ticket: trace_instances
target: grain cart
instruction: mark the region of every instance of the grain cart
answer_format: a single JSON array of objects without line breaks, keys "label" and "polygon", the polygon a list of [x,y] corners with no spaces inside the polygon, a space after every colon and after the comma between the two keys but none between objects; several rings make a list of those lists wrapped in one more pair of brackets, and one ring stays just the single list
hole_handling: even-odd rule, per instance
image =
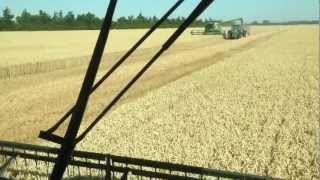
[{"label": "grain cart", "polygon": [[249,26],[245,25],[243,19],[241,18],[237,18],[239,19],[235,19],[228,21],[224,22],[225,25],[231,25],[231,28],[229,30],[225,30],[224,34],[223,32],[224,39],[239,39],[243,37],[246,37],[250,35],[250,30]]},{"label": "grain cart", "polygon": [[192,30],[191,33],[193,35],[218,35],[223,33],[223,32],[222,28],[220,24],[221,24],[221,21],[213,21],[206,23],[206,24],[204,28],[204,30]]}]

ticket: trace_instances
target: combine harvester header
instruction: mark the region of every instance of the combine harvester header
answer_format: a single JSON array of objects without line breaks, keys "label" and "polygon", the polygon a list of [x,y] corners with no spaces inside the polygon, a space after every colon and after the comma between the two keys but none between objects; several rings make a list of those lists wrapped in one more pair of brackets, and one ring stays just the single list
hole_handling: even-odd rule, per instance
[{"label": "combine harvester header", "polygon": [[211,21],[207,23],[206,22],[204,29],[205,30],[192,30],[191,33],[193,35],[217,35],[222,34],[223,30],[221,25],[222,23],[222,21]]}]

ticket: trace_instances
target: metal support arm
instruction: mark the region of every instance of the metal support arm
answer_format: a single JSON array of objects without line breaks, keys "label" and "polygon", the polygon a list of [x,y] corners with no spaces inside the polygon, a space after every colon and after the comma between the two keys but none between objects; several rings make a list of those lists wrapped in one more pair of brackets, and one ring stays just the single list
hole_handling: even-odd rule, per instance
[{"label": "metal support arm", "polygon": [[80,93],[78,99],[76,103],[76,108],[73,112],[68,128],[64,137],[64,140],[50,178],[52,180],[58,180],[62,179],[65,170],[67,166],[71,156],[74,150],[75,146],[74,142],[81,124],[82,119],[84,114],[93,84],[99,67],[105,46],[109,33],[111,27],[112,21],[113,16],[117,2],[117,0],[110,0],[109,6],[99,35],[93,55],[86,73]]},{"label": "metal support arm", "polygon": [[[143,42],[166,20],[167,20],[170,15],[185,1],[183,0],[178,0],[159,20],[159,21],[154,24],[146,33],[125,55],[121,57],[119,61],[113,65],[107,73],[93,86],[91,91],[90,94],[91,94],[97,89],[98,89],[103,82],[110,77],[110,75],[124,63],[132,53],[138,49]],[[62,144],[63,140],[63,138],[53,134],[60,126],[72,113],[76,107],[74,106],[66,112],[63,116],[56,124],[46,131],[40,131],[39,137],[46,140],[57,143],[58,144]]]}]

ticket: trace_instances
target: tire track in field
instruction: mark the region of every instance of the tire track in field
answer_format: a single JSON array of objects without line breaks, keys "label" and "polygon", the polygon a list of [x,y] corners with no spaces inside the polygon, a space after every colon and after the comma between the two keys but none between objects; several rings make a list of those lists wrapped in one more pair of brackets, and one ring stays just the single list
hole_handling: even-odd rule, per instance
[{"label": "tire track in field", "polygon": [[125,96],[119,104],[134,100],[142,96],[149,91],[151,91],[166,85],[175,81],[185,76],[187,76],[195,72],[203,69],[215,64],[239,53],[252,49],[259,44],[267,41],[275,35],[275,32],[248,42],[242,46],[233,48],[228,51],[224,51],[218,52],[212,56],[201,59],[196,60],[186,64],[179,64],[166,69],[162,71],[157,71],[153,73],[154,71],[145,76],[141,82],[139,82],[139,86],[135,86],[135,87],[131,89],[131,93],[126,97]]},{"label": "tire track in field", "polygon": [[[50,81],[58,81],[67,77],[75,77],[85,73],[88,64],[91,56],[82,56],[73,58],[53,60],[49,62],[42,62],[34,64],[25,64],[14,66],[6,67],[4,68],[0,67],[0,89],[2,85],[5,91],[0,92],[0,95],[19,90],[19,89],[27,89],[30,85],[29,83],[21,83],[21,79],[37,79],[38,84],[47,83],[47,79],[50,79]],[[175,44],[167,51],[160,57],[166,57],[175,54],[180,53],[187,50],[198,49],[204,48],[204,47],[226,43],[222,38],[220,39],[213,38],[203,42],[204,41],[183,42]],[[148,59],[158,50],[160,46],[158,48],[154,47],[138,49],[124,62],[122,66],[131,65],[137,63],[142,63]],[[103,55],[100,67],[100,71],[106,69],[108,69],[120,59],[127,51],[120,51],[116,52],[108,53],[107,52]],[[24,67],[34,69],[36,69],[36,71],[21,72],[21,74],[11,74],[10,76],[6,76],[7,72],[12,68],[12,71],[20,70],[24,68]],[[57,65],[57,68],[46,69],[42,70],[41,67],[51,66],[49,64]],[[49,71],[44,71],[47,69]]]},{"label": "tire track in field", "polygon": [[[80,67],[85,68],[88,64],[91,58],[91,54],[87,56],[76,57],[64,59],[54,59],[50,61],[31,63],[22,64],[18,65],[14,65],[6,67],[0,67],[0,80],[8,80],[13,79],[19,77],[48,73],[60,70],[71,69],[69,68]],[[205,47],[211,44],[220,44],[224,42],[222,38],[220,39],[215,39],[213,38],[203,42],[199,40],[191,42],[183,42],[172,45],[174,46],[167,53],[163,54],[163,57],[179,52],[190,49],[195,48],[200,48]],[[132,61],[136,62],[145,60],[142,57],[153,53],[158,50],[161,46],[157,47],[154,47],[138,49],[135,52],[132,56],[133,57]],[[102,64],[109,65],[113,64],[123,55],[128,51],[118,51],[109,53],[105,52],[103,59]]]}]

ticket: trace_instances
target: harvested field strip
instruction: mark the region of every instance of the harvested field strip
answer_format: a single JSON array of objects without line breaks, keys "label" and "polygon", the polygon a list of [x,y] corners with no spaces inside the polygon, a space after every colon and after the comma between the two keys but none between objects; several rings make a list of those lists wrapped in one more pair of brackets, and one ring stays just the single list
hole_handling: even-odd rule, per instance
[{"label": "harvested field strip", "polygon": [[[0,79],[12,79],[21,76],[31,75],[41,73],[45,73],[63,69],[73,68],[79,66],[87,66],[88,63],[91,57],[89,56],[84,56],[82,57],[67,59],[52,60],[48,61],[32,63],[22,64],[10,66],[2,67],[0,65]],[[208,46],[209,43],[213,43],[218,44],[223,42],[221,38],[219,41],[209,41],[206,43],[199,43],[195,42],[189,43],[180,43],[184,48],[182,49],[176,48],[175,53],[179,50],[180,52],[187,49],[194,48],[199,48],[203,47]],[[106,65],[109,65],[113,63],[127,51],[120,52],[106,53],[103,58],[105,61],[102,62]],[[143,55],[149,54],[157,49],[153,48],[145,48],[147,49],[138,50],[134,55],[143,61]],[[195,43],[199,46],[192,47]],[[165,56],[170,54],[170,52],[164,55]]]},{"label": "harvested field strip", "polygon": [[[74,101],[83,76],[83,70],[77,71],[73,76],[70,71],[66,71],[67,75],[58,81],[54,81],[33,87],[27,88],[20,81],[24,79],[16,79],[17,83],[13,83],[14,80],[10,80],[10,84],[17,85],[21,84],[21,88],[15,87],[11,90],[7,87],[10,93],[6,93],[0,96],[0,100],[5,101],[11,100],[1,105],[0,106],[4,111],[1,115],[3,119],[11,120],[11,124],[4,122],[0,124],[2,129],[10,129],[10,132],[0,131],[0,138],[31,142],[36,139],[36,134],[33,133],[46,128],[61,116]],[[146,75],[130,93],[122,100],[120,104],[133,100],[139,97],[149,91],[165,85],[192,72],[208,66],[215,63],[219,60],[245,50],[250,46],[250,42],[254,43],[263,42],[274,33],[261,34],[263,35],[252,36],[251,38],[233,42],[226,42],[219,46],[213,45],[195,49],[189,48],[182,52],[183,47],[178,46],[180,53],[175,53],[174,49],[170,50]],[[131,60],[110,79],[101,88],[93,97],[85,119],[91,119],[113,96],[124,84],[133,73],[145,62],[140,59],[145,59],[151,54],[141,54],[142,56],[136,56]],[[39,126],[33,127],[34,131],[29,131],[32,135],[27,133],[22,136],[16,137],[13,135],[22,130],[22,128],[31,127],[35,122]],[[44,81],[46,82],[56,76],[50,74]],[[19,96],[16,94],[27,94],[30,96]],[[203,52],[195,55],[194,51]],[[228,52],[224,50],[233,50]]]},{"label": "harvested field strip", "polygon": [[55,61],[45,62],[44,63],[40,62],[33,64],[27,64],[15,65],[7,67],[0,67],[0,79],[12,79],[20,76],[33,75],[31,74],[44,73],[51,72],[57,70],[64,69],[68,68],[85,64],[87,62],[86,59],[82,59],[78,58],[80,59],[64,61],[60,60]]},{"label": "harvested field strip", "polygon": [[[72,59],[74,58],[90,56],[91,54],[98,36],[98,31],[61,31],[49,32],[41,31],[39,32],[0,32],[0,66],[4,67],[23,64],[30,64],[40,62],[45,62],[57,60]],[[107,53],[121,52],[126,50],[146,32],[146,29],[140,29],[132,30],[112,30],[110,36],[110,40],[106,49]],[[160,46],[167,37],[173,33],[174,29],[159,29],[141,47],[143,49]],[[202,39],[212,39],[207,37],[194,37],[187,32],[182,35],[178,42],[179,43],[198,41]]]},{"label": "harvested field strip", "polygon": [[[98,31],[40,31],[35,32],[0,32],[0,67],[6,67],[8,66],[26,64],[58,60],[65,60],[90,56],[98,35]],[[146,32],[146,29],[137,29],[133,30],[130,29],[126,30],[112,30],[106,52],[111,53],[125,51],[140,37]],[[175,29],[159,29],[142,46],[142,49],[160,46],[167,37],[172,34]],[[222,36],[193,36],[190,34],[190,30],[187,30],[177,42],[177,44],[201,41],[214,40],[212,39],[220,40]],[[259,34],[270,31],[273,31],[277,28],[271,27],[259,27],[252,27],[253,34]],[[284,27],[276,27],[280,29]]]},{"label": "harvested field strip", "polygon": [[[50,72],[63,69],[72,68],[79,66],[86,66],[89,61],[91,57],[89,52],[91,52],[93,47],[90,50],[88,46],[87,53],[85,56],[77,56],[71,57],[65,52],[60,55],[55,56],[51,55],[50,59],[42,61],[36,59],[33,61],[28,60],[22,63],[14,63],[11,65],[6,65],[0,61],[0,79],[12,79],[21,76]],[[208,46],[213,45],[218,45],[226,42],[222,38],[220,35],[208,37],[204,36],[194,37],[189,37],[188,32],[183,36],[188,38],[179,40],[177,44],[167,54],[171,52],[177,53],[189,49],[199,48]],[[125,53],[125,48],[129,48],[131,43],[136,42],[132,38],[129,43],[121,47],[117,44],[116,45],[119,49],[116,51],[113,47],[107,48],[106,53],[104,58],[108,64],[115,61],[120,56]],[[141,46],[142,48],[134,55],[139,56],[143,54],[148,54],[153,51],[158,46],[162,44],[160,42],[156,43],[152,41],[152,43],[147,41],[146,44]],[[162,35],[162,32],[167,35],[168,33],[174,30],[164,30],[155,34]],[[7,59],[5,55],[7,51],[12,51],[12,49],[4,49],[4,57],[0,57],[2,60]],[[115,39],[112,38],[110,43],[107,47],[115,45]],[[259,34],[254,35],[260,35],[264,33],[273,32],[270,30],[266,30],[266,32],[259,32]],[[55,50],[53,47],[48,47],[45,51]],[[73,49],[76,47],[66,47],[66,49]],[[38,53],[39,55],[43,52],[39,51]],[[137,39],[140,36],[135,35]],[[74,52],[70,52],[70,54],[74,54]],[[10,61],[17,61],[17,59],[13,60]],[[141,29],[139,33],[143,32]],[[1,52],[1,45],[0,47],[0,54]],[[28,59],[30,57],[23,57]],[[163,34],[163,40],[165,37]],[[193,41],[189,40],[193,38]],[[27,51],[22,53],[26,53]],[[0,35],[1,38],[1,32]]]}]

